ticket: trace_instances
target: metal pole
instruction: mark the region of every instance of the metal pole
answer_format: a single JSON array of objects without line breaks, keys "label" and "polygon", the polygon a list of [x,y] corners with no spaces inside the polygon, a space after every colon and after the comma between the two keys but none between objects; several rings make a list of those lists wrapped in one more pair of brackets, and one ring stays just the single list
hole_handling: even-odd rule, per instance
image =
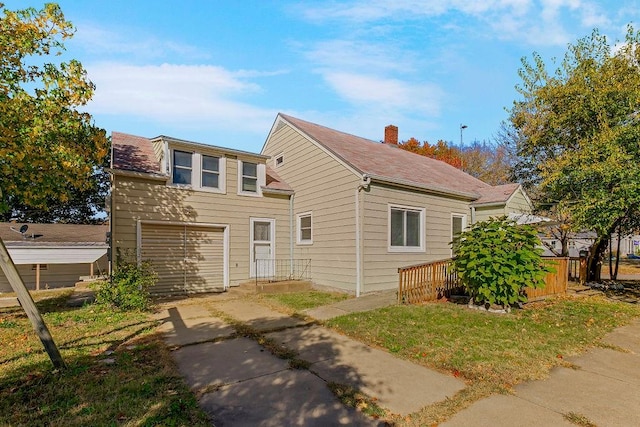
[{"label": "metal pole", "polygon": [[463,130],[467,128],[469,126],[461,124],[460,125],[460,145],[462,148],[463,142]]}]

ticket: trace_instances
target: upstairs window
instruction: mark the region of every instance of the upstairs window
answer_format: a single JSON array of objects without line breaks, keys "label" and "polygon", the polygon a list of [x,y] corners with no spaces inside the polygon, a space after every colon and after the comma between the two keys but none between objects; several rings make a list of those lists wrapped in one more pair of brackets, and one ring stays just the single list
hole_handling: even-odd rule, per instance
[{"label": "upstairs window", "polygon": [[258,185],[257,164],[253,163],[246,162],[242,162],[242,184],[241,188],[243,192],[257,193]]},{"label": "upstairs window", "polygon": [[298,221],[298,225],[297,244],[313,244],[312,235],[312,212],[307,212],[303,213],[297,215]]},{"label": "upstairs window", "polygon": [[172,181],[174,184],[187,185],[192,185],[192,154],[193,153],[175,150],[173,152],[173,174]]},{"label": "upstairs window", "polygon": [[389,250],[401,252],[424,251],[424,209],[399,206],[389,206]]},{"label": "upstairs window", "polygon": [[281,154],[275,157],[275,166],[276,168],[284,164],[284,156],[285,155]]},{"label": "upstairs window", "polygon": [[220,188],[220,158],[206,155],[202,155],[201,176],[201,186],[211,188]]}]

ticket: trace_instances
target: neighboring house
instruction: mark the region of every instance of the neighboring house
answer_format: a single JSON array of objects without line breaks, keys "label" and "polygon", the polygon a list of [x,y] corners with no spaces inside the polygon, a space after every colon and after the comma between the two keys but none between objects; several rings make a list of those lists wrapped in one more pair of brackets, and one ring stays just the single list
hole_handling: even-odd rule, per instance
[{"label": "neighboring house", "polygon": [[[569,256],[573,258],[578,258],[581,250],[589,250],[594,243],[597,236],[596,232],[571,232],[568,237],[568,242]],[[560,240],[551,236],[541,234],[540,237],[543,243],[543,249],[544,251],[542,255],[550,257],[557,256],[554,252],[561,253],[562,249],[562,244]],[[553,252],[550,248],[554,248]]]},{"label": "neighboring house", "polygon": [[260,154],[256,154],[160,136],[150,139],[113,132],[111,217],[113,254],[123,260],[151,262],[160,279],[154,291],[158,293],[179,293],[217,290],[241,283],[255,276],[256,261],[310,259],[311,278],[316,285],[332,287],[355,294],[396,288],[398,267],[451,257],[451,239],[478,218],[531,211],[530,201],[517,184],[493,187],[443,162],[397,148],[397,126],[385,128],[385,143],[371,141],[279,113]]},{"label": "neighboring house", "polygon": [[290,196],[293,191],[266,166],[267,156],[180,140],[163,136],[150,139],[114,132],[112,136],[112,160],[111,169],[112,183],[110,215],[112,231],[112,252],[116,263],[125,261],[134,262],[149,261],[160,279],[152,292],[164,294],[176,294],[217,291],[247,280],[255,275],[256,260],[270,260],[290,257]]},{"label": "neighboring house", "polygon": [[[107,239],[108,225],[43,224],[26,224],[26,229],[22,234],[20,230],[25,224],[0,222],[0,235],[27,288],[32,290],[74,286],[81,276],[90,276],[107,274],[108,270],[107,252],[108,248]],[[0,292],[13,292],[6,277],[0,271]]]},{"label": "neighboring house", "polygon": [[314,282],[343,289],[357,294],[397,287],[397,267],[446,258],[452,255],[450,243],[453,237],[475,221],[493,216],[531,212],[531,202],[517,183],[493,187],[443,162],[397,148],[398,127],[388,125],[385,129],[385,142],[381,143],[331,129],[279,113],[261,152],[271,158],[269,164],[295,191],[293,204],[296,226],[295,258],[308,258],[312,260]]}]

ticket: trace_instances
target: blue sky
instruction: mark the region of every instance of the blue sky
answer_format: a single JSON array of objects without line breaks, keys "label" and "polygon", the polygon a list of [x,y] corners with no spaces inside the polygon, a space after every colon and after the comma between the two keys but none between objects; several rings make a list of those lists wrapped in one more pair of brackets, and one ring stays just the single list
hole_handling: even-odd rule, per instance
[{"label": "blue sky", "polygon": [[[519,59],[538,51],[547,61],[563,55],[567,44],[587,35],[596,27],[613,41],[623,38],[628,22],[638,22],[640,4],[639,0],[410,0],[298,1],[186,0],[182,1],[60,0],[63,13],[77,28],[76,36],[66,44],[69,55],[82,61],[97,88],[93,100],[87,107],[99,127],[149,137],[162,135],[256,152],[260,150],[278,111],[343,131],[381,141],[385,125],[397,124],[401,141],[413,137],[434,142],[440,139],[460,143],[460,124],[465,124],[464,141],[491,140],[507,115],[505,111],[517,97]],[[3,0],[7,9],[43,6],[41,2]]]}]

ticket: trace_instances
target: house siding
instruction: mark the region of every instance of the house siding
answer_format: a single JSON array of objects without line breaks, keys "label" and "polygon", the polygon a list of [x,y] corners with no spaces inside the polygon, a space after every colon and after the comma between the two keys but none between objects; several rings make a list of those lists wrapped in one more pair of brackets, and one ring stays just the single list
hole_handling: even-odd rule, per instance
[{"label": "house siding", "polygon": [[[395,188],[373,183],[368,190],[361,193],[364,211],[363,232],[363,261],[364,265],[363,284],[363,292],[377,291],[396,287],[398,282],[397,268],[404,266],[442,259],[451,257],[451,217],[453,213],[469,216],[469,201],[429,194],[421,192]],[[425,221],[424,232],[425,252],[388,252],[389,234],[389,204],[407,206],[425,209]]]},{"label": "house siding", "polygon": [[493,218],[498,217],[512,213],[532,213],[532,207],[521,189],[518,189],[510,198],[507,203],[493,206],[479,206],[475,208],[475,222],[485,221]]},{"label": "house siding", "polygon": [[[79,280],[80,276],[89,276],[91,271],[90,264],[47,264],[47,270],[40,270],[40,289],[48,289],[74,286]],[[36,271],[32,269],[32,264],[21,264],[16,267],[26,286],[30,290],[36,290]],[[94,274],[105,273],[108,271],[108,264],[106,254],[94,262]],[[4,274],[0,274],[0,292],[13,292],[12,288]]]},{"label": "house siding", "polygon": [[[355,292],[356,282],[355,229],[355,190],[360,182],[359,177],[325,151],[310,141],[290,126],[284,125],[274,130],[264,147],[263,153],[272,157],[270,165],[295,190],[294,215],[306,212],[312,212],[312,227],[313,243],[309,245],[294,244],[294,257],[312,259],[311,268],[313,282],[318,285],[338,288],[350,292]],[[276,169],[273,157],[280,154],[284,154],[284,163]]]},{"label": "house siding", "polygon": [[499,217],[507,214],[506,210],[505,205],[498,205],[500,206],[482,207],[475,207],[475,222],[479,222],[488,220],[491,218]]},{"label": "house siding", "polygon": [[261,197],[243,196],[237,194],[238,174],[238,162],[228,157],[226,164],[226,194],[195,190],[170,186],[162,182],[142,178],[116,175],[112,197],[114,209],[112,213],[113,239],[114,256],[118,255],[135,261],[137,238],[137,221],[167,221],[183,223],[229,225],[229,263],[228,268],[230,285],[236,285],[250,279],[250,218],[269,218],[275,220],[275,243],[274,254],[277,259],[289,259],[289,197],[285,195],[265,195]]},{"label": "house siding", "polygon": [[532,213],[532,207],[527,199],[523,193],[521,189],[518,189],[508,202],[505,208],[506,213]]}]

